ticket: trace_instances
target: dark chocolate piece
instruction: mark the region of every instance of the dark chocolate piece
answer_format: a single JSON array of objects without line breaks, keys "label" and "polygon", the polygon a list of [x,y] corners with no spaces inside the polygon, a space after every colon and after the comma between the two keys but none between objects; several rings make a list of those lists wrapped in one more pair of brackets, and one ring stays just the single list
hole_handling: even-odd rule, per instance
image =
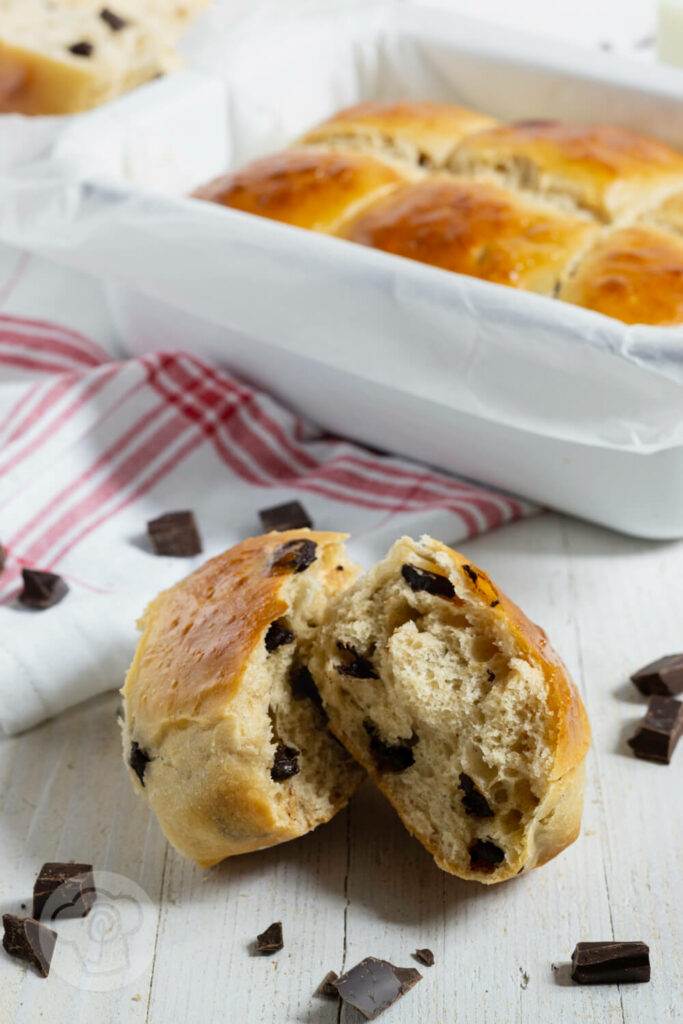
[{"label": "dark chocolate piece", "polygon": [[338,978],[334,985],[342,1000],[357,1009],[369,1020],[375,1019],[409,991],[423,977],[416,968],[399,968],[387,961],[371,957],[367,957]]},{"label": "dark chocolate piece", "polygon": [[464,572],[466,573],[472,582],[476,584],[478,577],[477,572],[468,564],[464,564],[462,567]]},{"label": "dark chocolate piece", "polygon": [[454,587],[446,576],[429,571],[410,564],[403,564],[401,571],[403,578],[414,592],[424,591],[435,596],[440,596],[447,599],[452,599],[455,595]]},{"label": "dark chocolate piece", "polygon": [[433,951],[427,948],[416,949],[414,956],[424,965],[430,967],[434,965],[435,959]]},{"label": "dark chocolate piece", "polygon": [[52,957],[57,937],[57,933],[39,922],[27,917],[23,918],[12,914],[4,914],[2,919],[4,928],[3,946],[7,953],[32,965],[43,979],[48,976]]},{"label": "dark chocolate piece", "polygon": [[491,682],[495,681],[495,674],[491,669],[487,670],[487,677],[489,682]]},{"label": "dark chocolate piece", "polygon": [[260,510],[258,514],[265,532],[276,531],[281,532],[289,530],[305,528],[311,529],[313,525],[311,519],[299,501],[294,501]]},{"label": "dark chocolate piece", "polygon": [[649,701],[647,713],[641,722],[635,735],[627,741],[637,757],[659,763],[669,764],[683,729],[683,703],[671,697],[653,696]]},{"label": "dark chocolate piece", "polygon": [[317,544],[309,539],[293,539],[281,545],[275,550],[271,563],[271,568],[287,571],[292,570],[297,573],[304,572],[317,558]]},{"label": "dark chocolate piece", "polygon": [[22,569],[23,589],[19,596],[19,601],[26,606],[34,609],[41,610],[55,606],[66,596],[69,588],[63,579],[57,574],[24,568]]},{"label": "dark chocolate piece", "polygon": [[138,777],[141,784],[144,788],[145,784],[144,777],[147,764],[152,760],[145,750],[136,742],[132,742],[129,760],[130,765]]},{"label": "dark chocolate piece", "polygon": [[256,951],[261,954],[265,954],[270,955],[283,949],[283,931],[281,922],[274,922],[262,933],[257,936]]},{"label": "dark chocolate piece", "polygon": [[69,52],[77,56],[90,57],[94,50],[93,44],[87,41],[80,41],[68,47]]},{"label": "dark chocolate piece", "polygon": [[369,659],[360,655],[354,647],[350,644],[337,641],[337,649],[348,654],[352,655],[352,659],[344,664],[335,665],[336,671],[342,675],[360,679],[379,679],[378,675]]},{"label": "dark chocolate piece", "polygon": [[202,545],[197,528],[193,512],[185,510],[167,513],[147,523],[148,533],[156,554],[174,557],[188,557],[196,555],[202,552]]},{"label": "dark chocolate piece", "polygon": [[47,915],[51,921],[58,917],[72,918],[88,916],[96,898],[96,888],[91,864],[47,862],[42,867],[34,884],[33,895],[33,916],[37,921],[42,918],[47,905]]},{"label": "dark chocolate piece", "polygon": [[333,971],[329,971],[324,978],[316,990],[316,995],[337,999],[339,994],[334,984],[338,979],[338,974]]},{"label": "dark chocolate piece", "polygon": [[[344,568],[346,568],[342,565],[337,565],[336,567],[336,571],[344,571]],[[329,972],[332,973],[334,972]]]},{"label": "dark chocolate piece", "polygon": [[291,644],[294,640],[294,634],[279,621],[275,621],[269,627],[265,636],[265,646],[267,651],[271,653],[281,646]]},{"label": "dark chocolate piece", "polygon": [[606,941],[604,942],[578,942],[571,957],[572,968],[571,973],[572,980],[581,984],[615,984],[650,981],[649,947],[644,942],[628,942]]},{"label": "dark chocolate piece", "polygon": [[501,603],[500,602],[497,598],[490,603],[490,607],[495,607],[499,605]]},{"label": "dark chocolate piece", "polygon": [[271,769],[271,777],[273,781],[279,782],[284,781],[299,773],[300,769],[297,758],[300,752],[296,749],[279,742],[275,751],[273,765]]},{"label": "dark chocolate piece", "polygon": [[107,8],[103,8],[100,12],[100,18],[114,31],[119,31],[128,25],[128,21]]},{"label": "dark chocolate piece", "polygon": [[418,741],[417,733],[413,732],[411,738],[397,744],[390,744],[382,739],[375,724],[366,719],[363,724],[366,732],[370,738],[369,748],[378,770],[382,772],[400,773],[406,770],[414,764],[415,759],[412,749]]},{"label": "dark chocolate piece", "polygon": [[490,840],[484,840],[478,839],[469,847],[470,861],[470,865],[472,869],[489,873],[493,872],[505,858],[504,852]]},{"label": "dark chocolate piece", "polygon": [[631,679],[641,693],[647,696],[653,695],[670,696],[683,693],[683,654],[676,654],[663,657],[643,667],[632,675]]},{"label": "dark chocolate piece", "polygon": [[462,798],[462,802],[466,810],[467,814],[480,818],[491,818],[496,815],[489,805],[486,799],[477,787],[470,776],[464,773],[459,773],[459,787],[465,794]]}]

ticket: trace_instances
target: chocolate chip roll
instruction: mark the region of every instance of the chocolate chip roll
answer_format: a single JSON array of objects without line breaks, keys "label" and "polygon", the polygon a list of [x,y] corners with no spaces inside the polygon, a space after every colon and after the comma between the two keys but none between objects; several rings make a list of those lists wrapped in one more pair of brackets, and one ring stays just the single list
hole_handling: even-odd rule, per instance
[{"label": "chocolate chip roll", "polygon": [[585,760],[591,734],[582,702],[563,665],[546,638],[477,566],[446,546],[426,536],[419,543],[405,537],[395,543],[386,558],[348,588],[330,605],[311,665],[333,732],[388,796],[409,831],[425,845],[441,868],[458,876],[490,884],[502,881],[548,861],[578,837],[582,810]]},{"label": "chocolate chip roll", "polygon": [[124,686],[123,749],[133,785],[154,811],[166,836],[180,853],[206,867],[230,856],[270,846],[298,837],[331,818],[347,802],[365,775],[327,729],[327,718],[308,667],[311,646],[330,599],[355,580],[358,570],[345,554],[342,534],[294,530],[250,538],[209,562],[151,602],[141,623],[143,633]]}]

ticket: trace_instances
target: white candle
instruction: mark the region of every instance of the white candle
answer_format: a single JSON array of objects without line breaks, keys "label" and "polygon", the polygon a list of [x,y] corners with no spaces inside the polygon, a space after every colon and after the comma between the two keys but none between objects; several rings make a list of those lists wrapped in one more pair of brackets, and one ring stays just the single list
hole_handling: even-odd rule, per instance
[{"label": "white candle", "polygon": [[659,60],[669,64],[683,66],[683,0],[659,0],[658,11],[657,46]]}]

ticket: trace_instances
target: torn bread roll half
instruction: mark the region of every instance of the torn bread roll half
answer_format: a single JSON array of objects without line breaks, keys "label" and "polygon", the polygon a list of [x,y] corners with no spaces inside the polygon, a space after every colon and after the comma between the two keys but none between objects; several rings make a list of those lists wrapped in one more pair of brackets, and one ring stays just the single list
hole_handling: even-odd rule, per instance
[{"label": "torn bread roll half", "polygon": [[340,595],[330,606],[311,665],[333,731],[391,800],[407,829],[425,845],[443,870],[488,884],[502,881],[548,861],[578,837],[584,791],[584,762],[591,735],[582,702],[564,667],[543,633],[473,563],[439,542],[424,536],[419,543],[404,537],[393,546],[387,557]]},{"label": "torn bread roll half", "polygon": [[300,836],[331,818],[348,801],[365,774],[327,729],[327,719],[308,668],[312,643],[331,598],[355,580],[359,570],[345,554],[342,534],[294,530],[251,538],[211,560],[150,603],[141,625],[144,630],[124,688],[123,752],[134,786],[154,810],[166,836],[180,853],[206,867],[230,856],[270,846]]}]

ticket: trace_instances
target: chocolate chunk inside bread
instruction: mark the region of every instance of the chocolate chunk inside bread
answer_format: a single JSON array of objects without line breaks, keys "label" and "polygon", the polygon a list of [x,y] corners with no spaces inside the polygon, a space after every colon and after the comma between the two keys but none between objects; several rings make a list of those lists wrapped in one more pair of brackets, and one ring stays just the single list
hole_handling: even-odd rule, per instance
[{"label": "chocolate chunk inside bread", "polygon": [[418,543],[406,537],[396,542],[386,558],[332,602],[312,664],[332,730],[375,780],[396,807],[405,825],[433,854],[440,867],[455,874],[491,884],[548,860],[577,837],[583,797],[583,762],[589,742],[589,730],[583,706],[563,666],[540,631],[473,564],[443,545],[426,537]]},{"label": "chocolate chunk inside bread", "polygon": [[133,783],[155,812],[167,837],[180,852],[205,867],[229,856],[296,838],[333,816],[346,803],[365,775],[328,730],[327,717],[308,667],[312,643],[331,597],[352,582],[358,571],[343,551],[343,535],[296,529],[249,539],[210,561],[152,602],[145,615],[143,635],[124,687],[125,717],[123,728],[124,755]]}]

